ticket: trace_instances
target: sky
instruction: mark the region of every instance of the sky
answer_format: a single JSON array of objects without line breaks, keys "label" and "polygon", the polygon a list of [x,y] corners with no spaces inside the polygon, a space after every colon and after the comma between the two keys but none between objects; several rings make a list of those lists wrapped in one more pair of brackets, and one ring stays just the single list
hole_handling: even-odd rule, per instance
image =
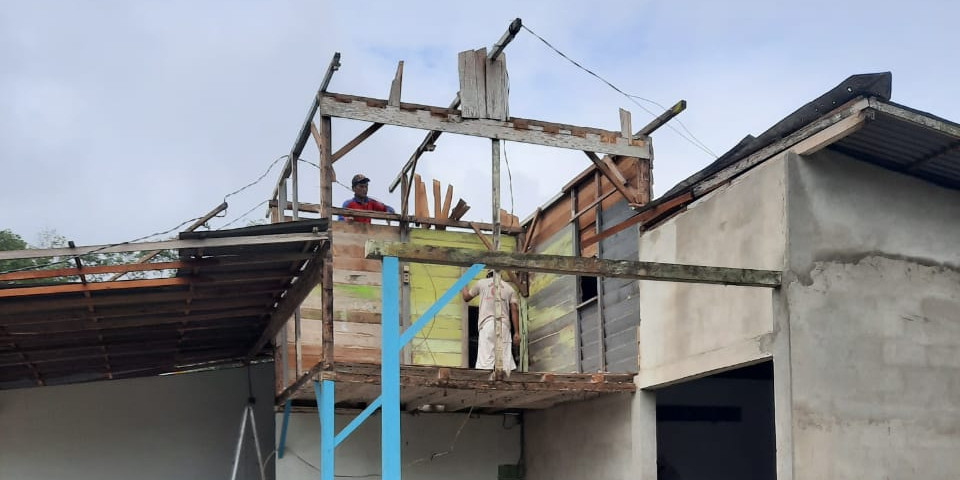
[{"label": "sky", "polygon": [[[512,116],[619,131],[619,107],[632,111],[635,130],[665,108],[685,98],[688,110],[653,135],[655,197],[711,162],[748,134],[757,134],[854,73],[893,72],[893,101],[956,121],[960,120],[960,62],[956,62],[955,31],[960,5],[949,1],[610,1],[404,2],[316,1],[38,1],[7,3],[0,12],[0,228],[11,230],[33,245],[42,232],[52,230],[80,245],[119,243],[165,232],[208,212],[227,197],[228,211],[208,224],[212,229],[231,228],[262,220],[280,170],[275,161],[290,149],[334,52],[341,52],[341,66],[330,83],[331,92],[386,98],[399,59],[404,61],[402,101],[446,107],[458,91],[457,52],[492,46],[515,18],[570,57],[624,91],[642,98],[632,101],[556,54],[527,31],[521,31],[506,50]],[[590,164],[581,152],[507,142],[501,205],[523,219],[559,192],[562,185]],[[490,141],[447,134],[419,161],[418,170],[425,180],[438,179],[473,207],[465,219],[489,222],[491,215]],[[399,208],[399,190],[389,194],[387,186],[425,135],[419,130],[387,126],[334,165],[340,183],[361,172],[371,178],[370,195]],[[318,170],[301,162],[300,202],[319,202]],[[361,122],[333,119],[334,148],[342,145],[367,126]],[[334,185],[335,204],[352,196],[347,186]],[[316,163],[319,154],[311,141],[301,158]]]}]

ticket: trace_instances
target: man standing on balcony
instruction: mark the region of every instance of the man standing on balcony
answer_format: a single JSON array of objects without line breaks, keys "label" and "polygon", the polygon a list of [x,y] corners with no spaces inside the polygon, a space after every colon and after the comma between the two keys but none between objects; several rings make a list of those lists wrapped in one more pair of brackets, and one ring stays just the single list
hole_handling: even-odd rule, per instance
[{"label": "man standing on balcony", "polygon": [[[463,300],[467,302],[478,296],[480,297],[478,321],[479,325],[478,353],[475,369],[494,369],[496,356],[500,354],[502,370],[509,372],[517,368],[512,354],[511,343],[519,345],[519,314],[517,296],[511,284],[501,279],[499,274],[490,269],[485,278],[475,282],[471,288],[464,287],[461,292]],[[499,328],[495,318],[500,317]],[[499,306],[499,315],[496,314]],[[511,324],[513,333],[511,336]]]},{"label": "man standing on balcony", "polygon": [[[345,201],[341,207],[345,209],[372,211],[390,213],[395,213],[393,208],[367,195],[370,179],[362,174],[356,174],[352,179],[352,189],[354,193],[354,197]],[[351,221],[359,223],[371,223],[371,219],[366,217],[361,217],[341,216],[340,221]]]}]

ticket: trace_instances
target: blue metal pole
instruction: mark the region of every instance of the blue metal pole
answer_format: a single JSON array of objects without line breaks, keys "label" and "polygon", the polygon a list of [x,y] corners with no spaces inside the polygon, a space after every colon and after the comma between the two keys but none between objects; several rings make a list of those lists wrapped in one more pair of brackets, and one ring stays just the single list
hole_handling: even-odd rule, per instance
[{"label": "blue metal pole", "polygon": [[335,436],[335,445],[338,445],[368,418],[373,413],[381,406],[382,400],[382,396],[379,396],[370,404],[356,417]]},{"label": "blue metal pole", "polygon": [[399,276],[398,259],[394,257],[382,257],[382,328],[381,335],[382,341],[381,378],[382,420],[381,445],[382,455],[381,462],[382,478],[386,480],[401,480],[400,398],[399,329]]},{"label": "blue metal pole", "polygon": [[454,296],[460,293],[461,289],[469,283],[483,268],[484,264],[474,264],[438,299],[435,302],[425,313],[418,318],[416,322],[404,331],[400,338],[398,348],[401,348],[411,341],[411,339],[433,319],[438,312],[452,300]]},{"label": "blue metal pole", "polygon": [[320,466],[321,480],[334,480],[334,452],[335,448],[334,435],[334,382],[331,380],[324,380],[321,382],[314,381],[314,389],[317,402],[321,425]]},{"label": "blue metal pole", "polygon": [[284,409],[283,416],[281,432],[277,454],[277,459],[282,459],[284,454],[285,446],[290,413],[291,407],[291,400],[287,400],[284,405]]}]

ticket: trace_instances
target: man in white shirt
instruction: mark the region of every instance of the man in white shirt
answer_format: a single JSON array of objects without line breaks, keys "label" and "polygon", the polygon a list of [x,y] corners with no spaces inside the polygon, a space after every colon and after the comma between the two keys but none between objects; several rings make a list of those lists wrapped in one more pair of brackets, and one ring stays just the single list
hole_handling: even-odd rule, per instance
[{"label": "man in white shirt", "polygon": [[[512,354],[511,341],[515,344],[519,345],[519,315],[517,297],[512,285],[490,270],[485,278],[474,283],[470,288],[464,287],[461,292],[463,300],[467,302],[478,296],[480,297],[478,318],[479,326],[478,353],[475,368],[480,369],[494,369],[497,352],[497,324],[495,320],[498,303],[500,310],[500,341],[499,348],[502,368],[506,371],[516,370],[516,365]],[[499,289],[499,302],[496,293]]]}]

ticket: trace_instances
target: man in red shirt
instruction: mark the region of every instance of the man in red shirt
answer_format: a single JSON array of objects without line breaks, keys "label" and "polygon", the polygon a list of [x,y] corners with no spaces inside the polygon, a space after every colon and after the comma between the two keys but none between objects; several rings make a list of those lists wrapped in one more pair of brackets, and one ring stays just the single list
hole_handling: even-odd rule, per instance
[{"label": "man in red shirt", "polygon": [[[347,209],[395,213],[393,208],[367,196],[368,186],[370,179],[362,174],[356,174],[352,179],[352,189],[354,193],[354,197],[345,201],[341,207]],[[359,217],[341,216],[340,221],[353,221],[359,223],[371,223],[371,218]]]}]

